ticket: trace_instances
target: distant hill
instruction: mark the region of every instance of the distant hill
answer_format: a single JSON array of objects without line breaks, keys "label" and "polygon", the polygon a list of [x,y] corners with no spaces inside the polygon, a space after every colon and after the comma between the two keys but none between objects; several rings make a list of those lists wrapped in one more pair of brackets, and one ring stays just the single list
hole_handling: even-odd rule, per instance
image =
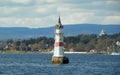
[{"label": "distant hill", "polygon": [[[42,36],[50,37],[54,37],[55,27],[38,28],[33,28],[17,27],[0,27],[0,40],[13,39],[21,39],[34,38]],[[111,34],[118,33],[120,32],[120,25],[105,25],[89,24],[73,24],[71,25],[64,25],[64,35],[67,36],[72,36],[80,34],[96,34],[98,35],[100,33],[101,29],[105,29],[104,30],[107,34]]]}]

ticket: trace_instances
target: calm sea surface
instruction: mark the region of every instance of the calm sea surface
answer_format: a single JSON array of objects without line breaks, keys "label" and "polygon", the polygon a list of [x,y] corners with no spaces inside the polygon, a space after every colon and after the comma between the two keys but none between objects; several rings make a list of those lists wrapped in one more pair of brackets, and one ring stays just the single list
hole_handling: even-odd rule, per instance
[{"label": "calm sea surface", "polygon": [[66,56],[69,58],[70,62],[69,64],[61,65],[55,65],[51,64],[51,60],[52,54],[0,54],[0,75],[120,75],[120,56],[105,55],[95,54],[67,54]]}]

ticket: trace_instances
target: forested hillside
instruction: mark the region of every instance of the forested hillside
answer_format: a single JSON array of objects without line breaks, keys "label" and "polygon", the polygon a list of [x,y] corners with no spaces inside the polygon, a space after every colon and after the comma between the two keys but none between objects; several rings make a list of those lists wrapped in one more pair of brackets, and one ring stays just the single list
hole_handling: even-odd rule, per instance
[{"label": "forested hillside", "polygon": [[[102,36],[100,37],[94,34],[81,34],[76,36],[72,36],[64,37],[64,43],[65,51],[69,51],[72,47],[73,51],[82,51],[89,52],[91,50],[97,50],[99,52],[107,52],[107,50],[112,51],[113,45],[116,49],[117,48],[115,43],[118,41],[120,41],[120,33],[117,33],[117,34]],[[2,52],[14,50],[15,51],[33,51],[48,52],[52,50],[53,50],[54,44],[54,38],[40,37],[38,38],[32,38],[25,40],[20,40],[22,39],[17,40],[11,39],[5,41],[1,41],[0,44],[0,51],[4,51]]]}]

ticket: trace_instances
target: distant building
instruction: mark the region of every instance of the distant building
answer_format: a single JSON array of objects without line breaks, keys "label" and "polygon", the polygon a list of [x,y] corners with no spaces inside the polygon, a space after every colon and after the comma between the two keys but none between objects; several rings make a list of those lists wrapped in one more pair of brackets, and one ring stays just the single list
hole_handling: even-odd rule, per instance
[{"label": "distant building", "polygon": [[75,49],[71,48],[70,47],[69,52],[74,52],[74,50]]},{"label": "distant building", "polygon": [[120,42],[118,40],[116,43],[117,46],[120,46]]},{"label": "distant building", "polygon": [[100,36],[105,36],[106,34],[103,29],[102,29],[99,35]]},{"label": "distant building", "polygon": [[97,53],[97,50],[92,49],[91,51],[90,49],[90,53]]}]

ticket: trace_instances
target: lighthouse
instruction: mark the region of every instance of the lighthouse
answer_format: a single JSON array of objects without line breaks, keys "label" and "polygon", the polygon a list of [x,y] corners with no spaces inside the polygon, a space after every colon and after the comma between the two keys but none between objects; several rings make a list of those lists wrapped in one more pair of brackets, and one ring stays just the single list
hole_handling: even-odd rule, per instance
[{"label": "lighthouse", "polygon": [[68,58],[64,56],[64,48],[63,35],[63,26],[61,22],[60,15],[59,17],[57,25],[56,23],[55,32],[55,38],[54,49],[52,59],[52,64],[68,64],[69,63],[69,59]]}]

